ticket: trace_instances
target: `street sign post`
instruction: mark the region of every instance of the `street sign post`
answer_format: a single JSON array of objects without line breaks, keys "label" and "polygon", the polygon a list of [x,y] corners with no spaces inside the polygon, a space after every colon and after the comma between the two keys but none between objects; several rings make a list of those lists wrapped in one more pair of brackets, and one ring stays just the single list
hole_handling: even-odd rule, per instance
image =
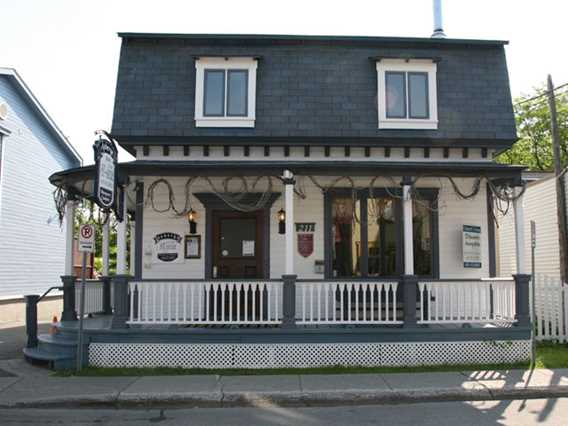
[{"label": "street sign post", "polygon": [[531,359],[533,366],[536,362],[536,338],[535,334],[534,321],[536,321],[535,294],[535,285],[536,287],[535,278],[535,261],[536,239],[536,225],[535,221],[530,221],[531,239],[531,302],[532,300],[531,307],[532,324],[531,329]]},{"label": "street sign post", "polygon": [[88,224],[82,224],[79,229],[79,245],[78,250],[83,253],[82,266],[82,274],[80,294],[79,325],[77,347],[77,361],[76,368],[77,372],[80,372],[82,367],[83,349],[83,324],[85,300],[86,269],[87,257],[90,254],[95,252],[95,229],[94,225]]}]

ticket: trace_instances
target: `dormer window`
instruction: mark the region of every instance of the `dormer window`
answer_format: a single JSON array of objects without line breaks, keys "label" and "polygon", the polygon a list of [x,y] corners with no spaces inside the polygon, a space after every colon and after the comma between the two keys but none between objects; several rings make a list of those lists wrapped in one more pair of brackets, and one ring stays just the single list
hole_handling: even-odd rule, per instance
[{"label": "dormer window", "polygon": [[414,60],[394,59],[381,59],[377,64],[378,86],[378,129],[437,129],[438,122],[437,117],[436,74],[436,63],[431,60],[418,59]]},{"label": "dormer window", "polygon": [[253,58],[230,57],[228,58],[199,58],[196,62],[196,82],[195,115],[196,127],[254,127],[255,119],[255,100],[257,60]]}]

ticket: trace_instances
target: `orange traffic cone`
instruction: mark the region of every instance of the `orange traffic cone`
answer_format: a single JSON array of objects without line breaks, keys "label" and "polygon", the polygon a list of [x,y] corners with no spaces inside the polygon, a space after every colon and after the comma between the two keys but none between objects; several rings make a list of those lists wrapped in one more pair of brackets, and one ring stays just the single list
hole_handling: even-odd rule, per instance
[{"label": "orange traffic cone", "polygon": [[48,333],[52,335],[57,333],[57,331],[58,331],[56,326],[58,321],[56,315],[54,315],[52,319],[52,322],[50,327],[49,328]]}]

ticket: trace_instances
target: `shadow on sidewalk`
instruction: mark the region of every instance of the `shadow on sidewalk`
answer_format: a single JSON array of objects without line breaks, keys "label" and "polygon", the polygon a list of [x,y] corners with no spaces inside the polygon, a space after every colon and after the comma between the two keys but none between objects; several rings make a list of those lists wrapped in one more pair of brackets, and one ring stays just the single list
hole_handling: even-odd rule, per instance
[{"label": "shadow on sidewalk", "polygon": [[[22,352],[27,340],[25,325],[16,323],[12,326],[6,324],[0,327],[0,360],[14,359],[23,357]],[[38,327],[38,333],[47,333],[50,325],[49,323],[40,323]]]}]

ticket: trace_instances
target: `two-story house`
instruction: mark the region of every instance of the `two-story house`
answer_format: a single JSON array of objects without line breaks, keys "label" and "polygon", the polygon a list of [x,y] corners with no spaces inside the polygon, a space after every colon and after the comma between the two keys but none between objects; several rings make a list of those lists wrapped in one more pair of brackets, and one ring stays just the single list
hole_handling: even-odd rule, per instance
[{"label": "two-story house", "polygon": [[[419,38],[319,36],[153,34],[123,33],[111,136],[136,159],[118,166],[126,202],[121,207],[130,217],[134,248],[129,262],[126,252],[127,223],[122,221],[118,230],[118,273],[114,280],[114,314],[96,330],[86,330],[89,364],[103,366],[271,367],[333,365],[403,365],[517,361],[529,358],[528,278],[520,268],[514,279],[495,279],[494,200],[513,205],[518,217],[522,217],[521,168],[494,163],[495,154],[510,147],[517,139],[503,41]],[[91,198],[95,171],[92,166],[55,173],[50,182],[76,197]],[[523,230],[517,226],[519,258],[523,257]],[[69,334],[75,331],[72,320],[60,327]],[[69,298],[66,311],[75,309]]]},{"label": "two-story house", "polygon": [[[50,287],[57,285],[64,270],[64,257],[68,238],[59,225],[58,213],[53,203],[53,186],[49,184],[48,177],[58,170],[80,166],[83,160],[14,68],[0,68],[0,321],[21,321],[24,317],[23,295],[42,293]],[[56,300],[52,300],[50,308],[43,309],[43,317],[51,319],[52,313],[60,310],[60,297]]]}]

